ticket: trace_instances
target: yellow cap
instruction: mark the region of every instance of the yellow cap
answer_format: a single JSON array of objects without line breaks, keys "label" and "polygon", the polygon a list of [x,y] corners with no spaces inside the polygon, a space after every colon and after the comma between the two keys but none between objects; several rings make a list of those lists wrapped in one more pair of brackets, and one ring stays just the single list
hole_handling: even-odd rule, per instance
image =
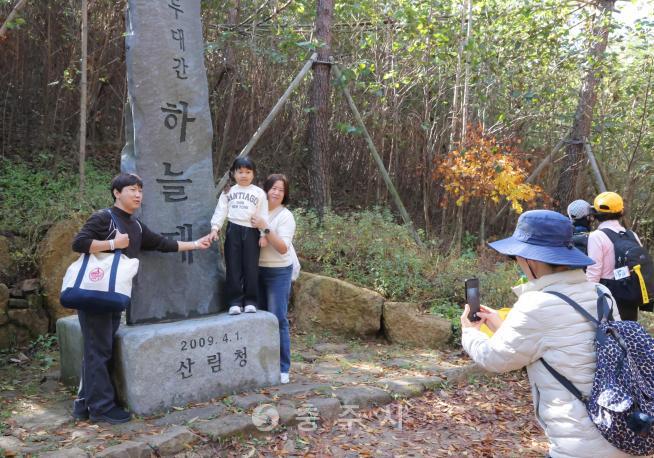
[{"label": "yellow cap", "polygon": [[623,201],[620,195],[614,192],[603,192],[597,196],[594,200],[593,208],[599,213],[619,213],[623,211],[624,207]]}]

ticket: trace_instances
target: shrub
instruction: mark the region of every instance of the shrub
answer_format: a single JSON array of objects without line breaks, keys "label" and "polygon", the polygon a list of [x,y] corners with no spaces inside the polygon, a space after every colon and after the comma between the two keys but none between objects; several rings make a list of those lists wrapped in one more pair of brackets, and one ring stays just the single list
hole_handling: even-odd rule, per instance
[{"label": "shrub", "polygon": [[455,330],[460,335],[459,317],[464,299],[464,279],[477,276],[480,280],[483,303],[495,308],[510,306],[515,300],[510,288],[517,281],[519,274],[513,263],[506,263],[481,249],[479,254],[471,249],[458,257],[442,256],[432,245],[423,250],[417,246],[406,227],[396,224],[388,209],[375,209],[342,215],[326,212],[321,227],[314,212],[298,209],[294,211],[297,224],[297,231],[294,243],[300,255],[314,265],[317,272],[342,279],[376,291],[393,301],[408,301],[420,303],[432,312],[451,320]]},{"label": "shrub", "polygon": [[47,164],[49,156],[43,154],[43,158],[32,163],[18,161],[0,160],[0,187],[2,198],[2,205],[0,211],[1,230],[24,236],[28,236],[35,232],[42,232],[58,220],[79,212],[88,213],[95,209],[109,206],[111,202],[109,187],[111,176],[108,172],[99,170],[89,163],[86,168],[86,189],[84,197],[79,196],[79,175],[70,165],[62,162],[54,166]]},{"label": "shrub", "polygon": [[342,215],[326,212],[321,226],[314,212],[301,209],[294,210],[297,226],[295,245],[301,256],[317,263],[321,272],[326,275],[336,277],[374,290],[392,300],[415,300],[421,297],[424,290],[429,288],[429,283],[425,277],[426,263],[430,258],[420,253],[408,229],[395,223],[389,210],[376,209]]},{"label": "shrub", "polygon": [[13,261],[21,275],[30,275],[36,272],[36,252],[38,244],[47,230],[54,222],[77,213],[88,214],[95,209],[109,206],[112,202],[108,188],[111,178],[110,173],[100,170],[90,163],[86,167],[86,191],[84,197],[79,196],[79,175],[71,165],[63,162],[53,164],[51,155],[44,153],[36,156],[32,163],[0,159],[0,232],[18,236],[11,253]]}]

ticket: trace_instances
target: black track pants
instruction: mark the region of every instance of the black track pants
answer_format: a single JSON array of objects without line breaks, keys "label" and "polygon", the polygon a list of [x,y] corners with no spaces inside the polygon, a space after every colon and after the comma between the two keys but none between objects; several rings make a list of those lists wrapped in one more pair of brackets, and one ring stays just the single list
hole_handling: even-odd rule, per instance
[{"label": "black track pants", "polygon": [[81,416],[86,414],[97,415],[104,414],[115,406],[115,392],[112,380],[112,365],[115,336],[120,324],[121,312],[95,314],[79,310],[78,315],[84,342],[81,379],[77,398],[74,403],[74,413]]},{"label": "black track pants", "polygon": [[225,241],[224,250],[226,269],[226,298],[228,306],[241,306],[252,305],[257,306],[258,288],[258,266],[260,249],[258,245],[260,234],[258,229],[228,223]]}]

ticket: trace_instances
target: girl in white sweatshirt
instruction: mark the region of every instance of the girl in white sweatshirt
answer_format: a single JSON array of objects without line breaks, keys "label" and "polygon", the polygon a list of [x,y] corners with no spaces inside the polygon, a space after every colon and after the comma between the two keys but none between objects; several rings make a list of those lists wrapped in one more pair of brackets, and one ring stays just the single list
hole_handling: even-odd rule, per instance
[{"label": "girl in white sweatshirt", "polygon": [[237,184],[222,192],[211,221],[211,240],[216,240],[225,220],[228,219],[224,248],[226,271],[226,298],[230,315],[240,314],[243,308],[246,313],[255,313],[257,309],[258,283],[258,267],[260,247],[267,244],[264,234],[252,225],[251,220],[253,215],[268,220],[268,206],[267,197],[262,189],[252,184],[256,170],[254,162],[245,156],[235,160],[230,169],[230,173]]}]

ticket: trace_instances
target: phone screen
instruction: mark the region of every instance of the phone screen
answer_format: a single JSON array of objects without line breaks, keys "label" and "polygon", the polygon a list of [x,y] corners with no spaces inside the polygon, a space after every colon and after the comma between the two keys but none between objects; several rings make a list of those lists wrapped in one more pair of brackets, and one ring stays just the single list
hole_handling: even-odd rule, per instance
[{"label": "phone screen", "polygon": [[481,319],[475,314],[480,310],[480,301],[479,280],[476,278],[473,278],[465,280],[466,298],[466,302],[470,307],[470,313],[467,318],[471,321],[477,321]]}]

